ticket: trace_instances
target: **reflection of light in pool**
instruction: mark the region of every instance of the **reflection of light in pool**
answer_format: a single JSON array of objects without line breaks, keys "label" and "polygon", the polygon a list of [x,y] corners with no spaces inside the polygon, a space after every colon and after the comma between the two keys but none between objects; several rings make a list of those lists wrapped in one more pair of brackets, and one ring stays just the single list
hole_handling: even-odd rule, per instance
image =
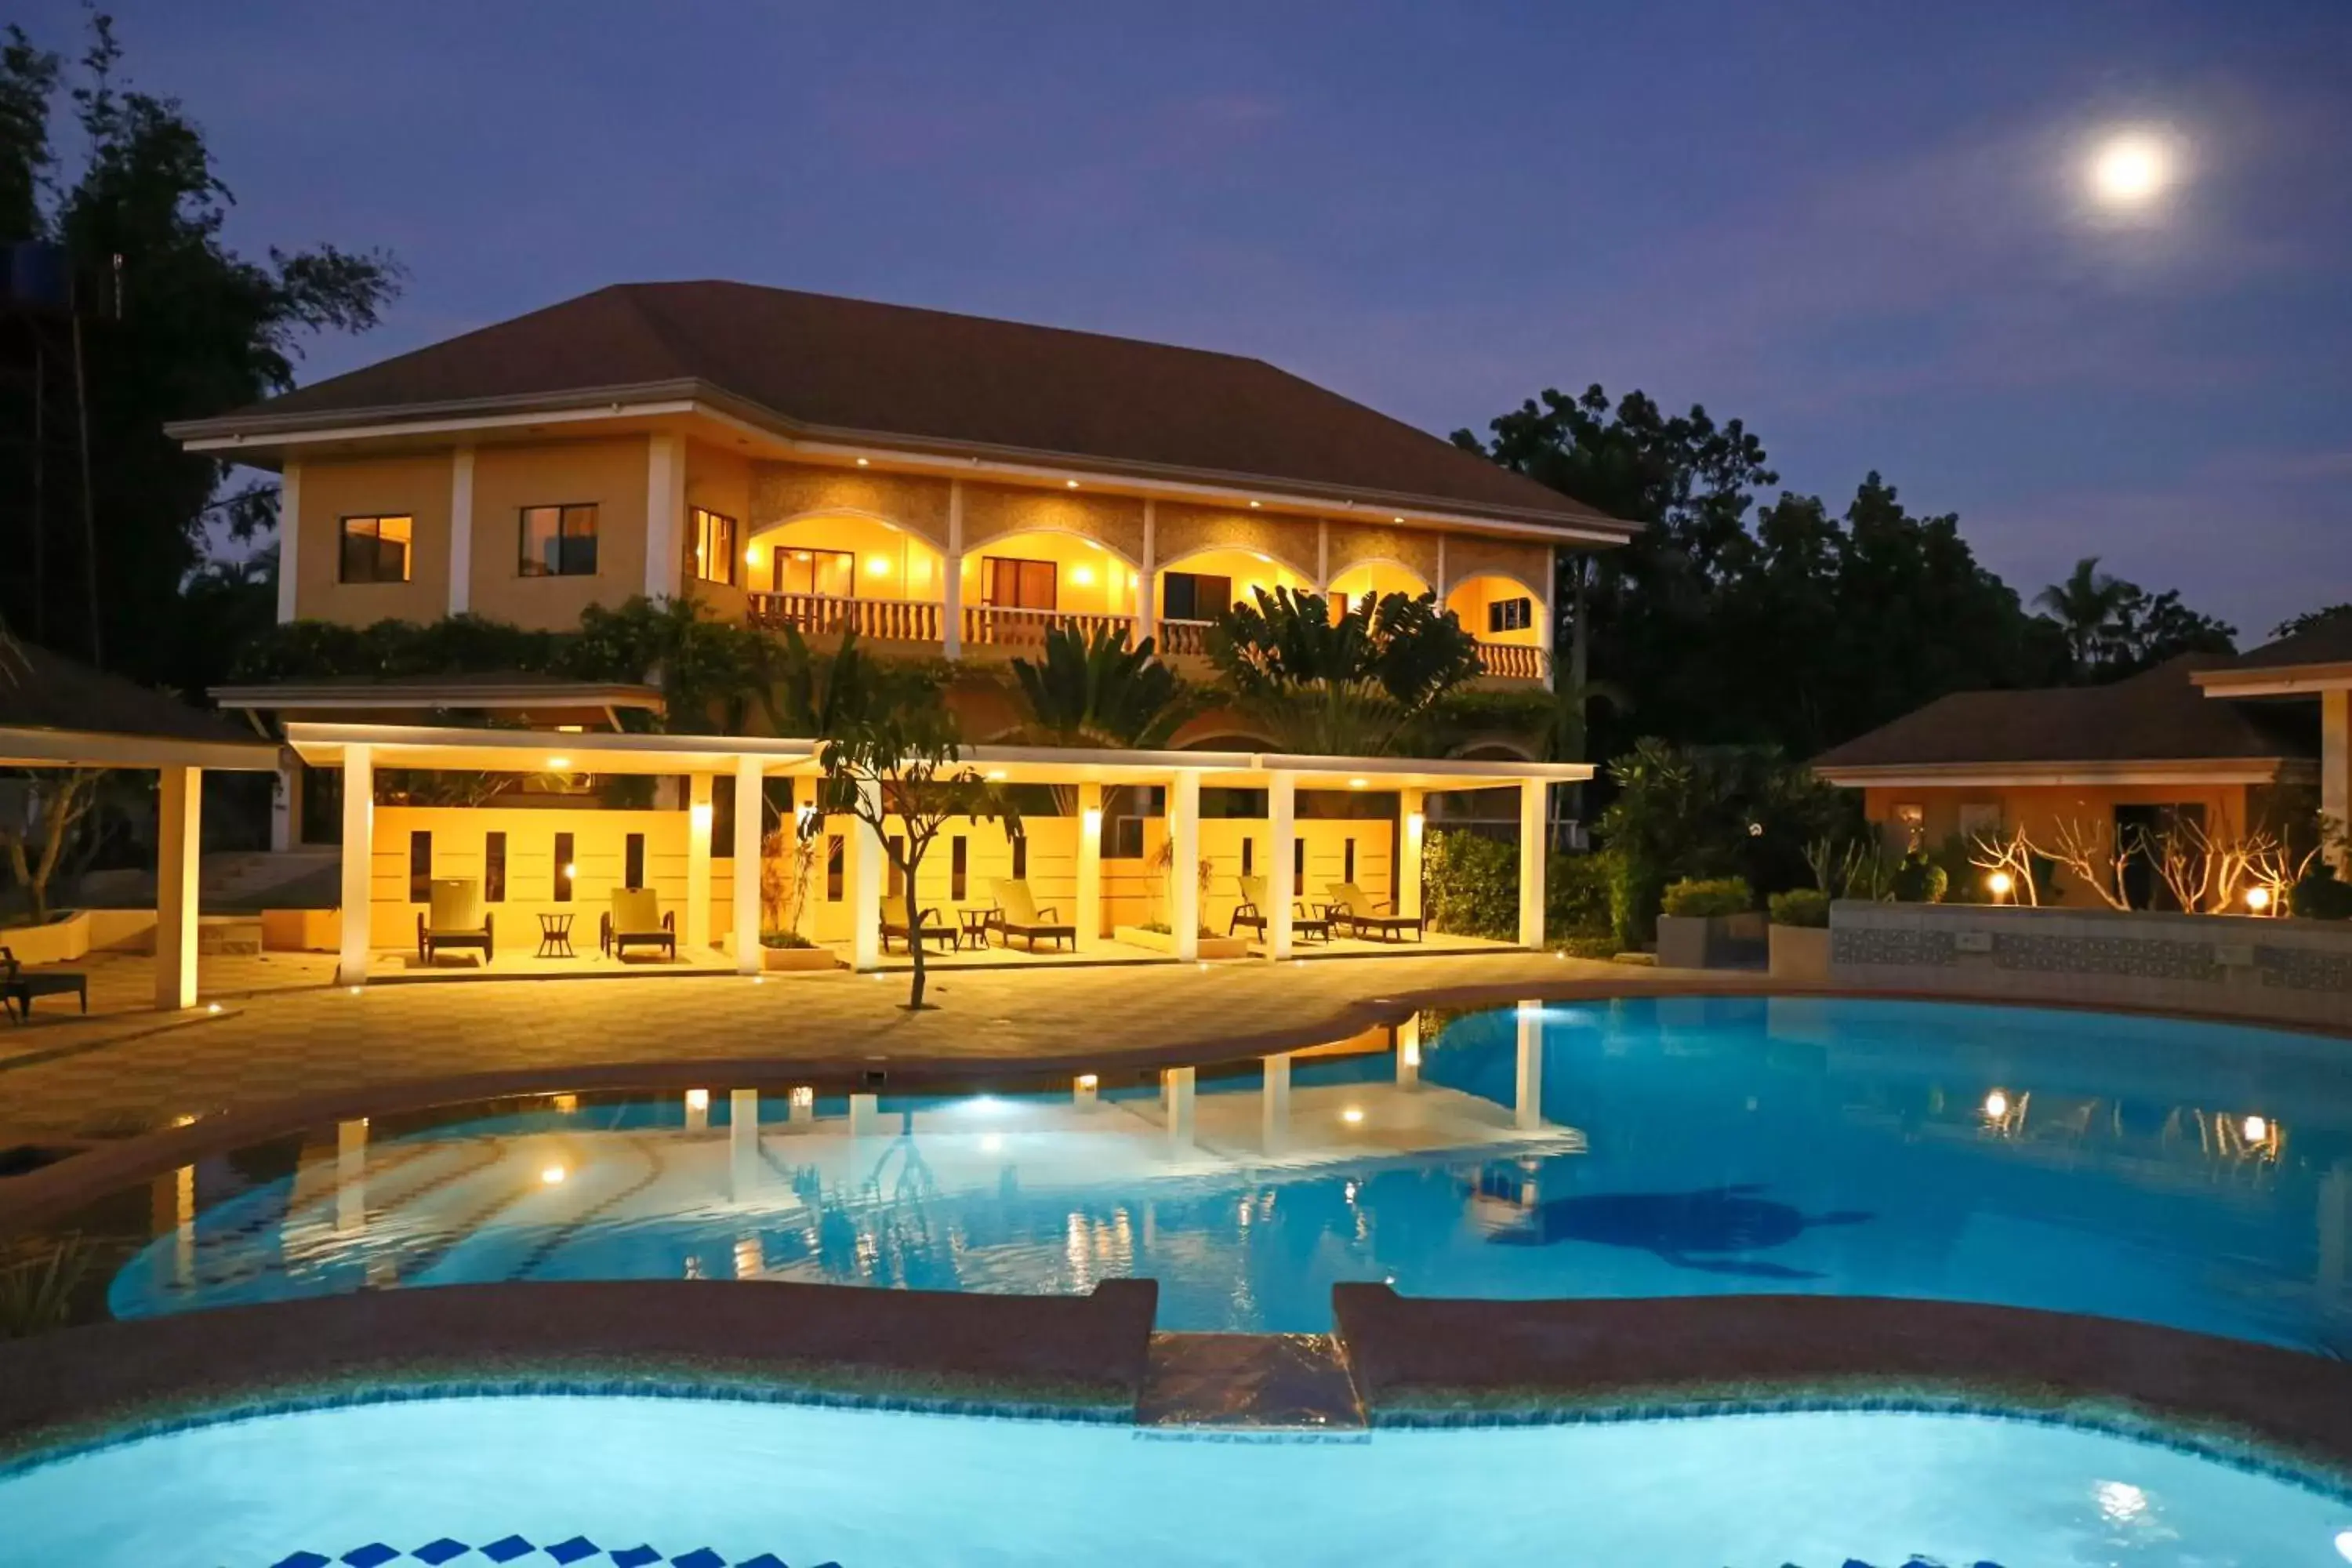
[{"label": "reflection of light in pool", "polygon": [[2113,1481],[2101,1481],[2095,1486],[2095,1494],[2100,1511],[2109,1521],[2119,1523],[2128,1522],[2137,1518],[2147,1510],[2147,1499],[2141,1488],[2127,1483]]},{"label": "reflection of light in pool", "polygon": [[1989,1118],[1999,1120],[2006,1116],[2010,1108],[2010,1100],[2002,1090],[1994,1089],[1986,1096],[1983,1104],[1984,1114]]},{"label": "reflection of light in pool", "polygon": [[2340,1556],[2348,1562],[2352,1562],[2352,1529],[2338,1532],[2335,1539],[2335,1546]]},{"label": "reflection of light in pool", "polygon": [[541,1179],[543,1184],[553,1185],[559,1184],[566,1179],[567,1173],[565,1167],[559,1163],[547,1165],[541,1171]]},{"label": "reflection of light in pool", "polygon": [[2269,1134],[2269,1124],[2264,1117],[2258,1115],[2249,1115],[2242,1120],[2242,1130],[2245,1141],[2252,1143],[2264,1142]]}]

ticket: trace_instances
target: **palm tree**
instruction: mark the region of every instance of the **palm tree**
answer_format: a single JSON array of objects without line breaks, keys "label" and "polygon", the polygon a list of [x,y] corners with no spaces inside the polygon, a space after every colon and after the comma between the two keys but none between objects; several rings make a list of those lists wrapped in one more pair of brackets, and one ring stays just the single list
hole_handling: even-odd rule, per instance
[{"label": "palm tree", "polygon": [[1210,639],[1210,654],[1244,708],[1291,751],[1328,754],[1376,754],[1393,750],[1452,690],[1479,674],[1476,641],[1429,595],[1362,595],[1334,617],[1322,595],[1302,591],[1257,589],[1253,605],[1236,605],[1220,620]]},{"label": "palm tree", "polygon": [[1015,737],[1030,744],[1145,749],[1164,745],[1194,706],[1175,673],[1157,658],[1154,642],[1148,638],[1129,649],[1119,634],[1099,626],[1089,637],[1068,626],[1056,626],[1047,632],[1039,661],[1015,658],[1011,663],[1029,717]]},{"label": "palm tree", "polygon": [[2098,571],[2098,556],[2080,558],[2066,581],[2043,587],[2033,602],[2063,628],[2076,673],[2085,674],[2105,658],[2120,612],[2133,593],[2132,584]]}]

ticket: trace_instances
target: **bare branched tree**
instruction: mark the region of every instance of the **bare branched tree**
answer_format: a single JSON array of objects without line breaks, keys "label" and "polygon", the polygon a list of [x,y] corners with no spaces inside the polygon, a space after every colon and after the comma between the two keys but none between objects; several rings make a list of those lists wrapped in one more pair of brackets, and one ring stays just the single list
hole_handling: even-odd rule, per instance
[{"label": "bare branched tree", "polygon": [[2113,825],[2068,817],[2054,823],[2046,846],[2031,845],[2022,827],[2017,831],[2016,841],[2022,848],[2028,870],[2019,880],[2031,887],[2030,860],[2036,851],[2069,870],[2078,881],[2090,888],[2112,909],[2129,910],[2131,906],[2124,873],[2134,853],[2144,842],[2143,836],[2115,831]]},{"label": "bare branched tree", "polygon": [[1990,877],[1999,873],[2008,877],[2011,899],[2035,908],[2040,904],[2033,867],[2036,850],[2022,827],[1979,832],[1972,836],[1969,842],[1969,863]]}]

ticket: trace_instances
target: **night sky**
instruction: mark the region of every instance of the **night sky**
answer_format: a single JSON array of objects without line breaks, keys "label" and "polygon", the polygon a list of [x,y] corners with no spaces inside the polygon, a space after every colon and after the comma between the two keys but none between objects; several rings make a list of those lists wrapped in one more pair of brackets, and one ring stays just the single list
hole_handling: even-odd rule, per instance
[{"label": "night sky", "polygon": [[[1918,510],[1957,510],[1979,555],[2028,595],[2082,554],[2239,624],[2248,646],[2283,616],[2352,592],[2352,3],[2197,4],[1299,5],[856,5],[434,3],[370,5],[118,0],[131,77],[187,101],[237,196],[234,244],[388,246],[411,270],[408,290],[378,334],[318,348],[306,370],[320,375],[617,280],[724,276],[1255,353],[1438,433],[1485,421],[1545,385],[1631,387],[1749,422],[1790,488],[1843,500],[1874,466]],[[2091,149],[2116,127],[2146,127],[2177,152],[2176,183],[2147,206],[2118,215],[2090,199]],[[21,0],[15,10],[48,47],[79,48],[76,6]]]}]

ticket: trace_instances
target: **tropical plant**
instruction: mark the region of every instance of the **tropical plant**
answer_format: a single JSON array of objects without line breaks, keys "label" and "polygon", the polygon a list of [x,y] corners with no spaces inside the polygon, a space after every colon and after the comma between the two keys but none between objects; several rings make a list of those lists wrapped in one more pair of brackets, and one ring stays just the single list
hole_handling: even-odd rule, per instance
[{"label": "tropical plant", "polygon": [[927,973],[918,890],[920,868],[937,835],[952,820],[1001,821],[1013,837],[1022,834],[1020,813],[1008,793],[963,763],[954,724],[943,708],[929,703],[864,719],[824,742],[817,757],[823,769],[814,809],[801,820],[801,837],[814,840],[829,816],[848,816],[877,835],[903,888],[912,968],[908,1010],[923,1009]]},{"label": "tropical plant", "polygon": [[65,1326],[71,1319],[77,1292],[89,1270],[90,1252],[88,1244],[76,1235],[53,1242],[23,1247],[0,1265],[0,1339],[26,1337]]},{"label": "tropical plant", "polygon": [[1089,635],[1066,624],[1047,631],[1039,660],[1014,658],[1011,665],[1028,716],[1016,737],[1027,744],[1148,749],[1164,744],[1192,710],[1182,682],[1157,656],[1153,640],[1147,638],[1130,649],[1120,633],[1099,626]]},{"label": "tropical plant", "polygon": [[2340,878],[2334,867],[2323,862],[2313,864],[2291,888],[2288,902],[2291,913],[2298,919],[2323,920],[2352,920],[2352,882]]},{"label": "tropical plant", "polygon": [[1817,889],[1792,889],[1770,895],[1767,901],[1770,923],[1782,926],[1816,929],[1829,926],[1832,902],[1829,895]]},{"label": "tropical plant", "polygon": [[1430,595],[1361,595],[1335,617],[1324,596],[1297,589],[1254,590],[1254,603],[1231,607],[1209,634],[1210,655],[1242,710],[1263,725],[1289,751],[1327,754],[1381,754],[1396,749],[1447,693],[1479,674],[1476,640]]},{"label": "tropical plant", "polygon": [[2034,604],[2056,622],[2063,633],[2072,663],[2078,673],[2088,672],[2107,658],[2119,614],[2130,592],[2131,584],[2098,570],[2098,556],[2081,557],[2064,582],[2047,585],[2035,595]]},{"label": "tropical plant", "polygon": [[786,624],[772,634],[775,639],[761,670],[768,678],[757,688],[757,696],[772,728],[780,735],[821,739],[843,735],[883,718],[903,706],[929,704],[937,695],[915,670],[874,659],[859,647],[854,628],[845,627],[839,644],[829,655],[813,651],[798,628]]},{"label": "tropical plant", "polygon": [[1662,893],[1661,912],[1670,917],[1699,919],[1717,918],[1747,912],[1754,908],[1755,894],[1744,878],[1681,879],[1667,885]]}]

